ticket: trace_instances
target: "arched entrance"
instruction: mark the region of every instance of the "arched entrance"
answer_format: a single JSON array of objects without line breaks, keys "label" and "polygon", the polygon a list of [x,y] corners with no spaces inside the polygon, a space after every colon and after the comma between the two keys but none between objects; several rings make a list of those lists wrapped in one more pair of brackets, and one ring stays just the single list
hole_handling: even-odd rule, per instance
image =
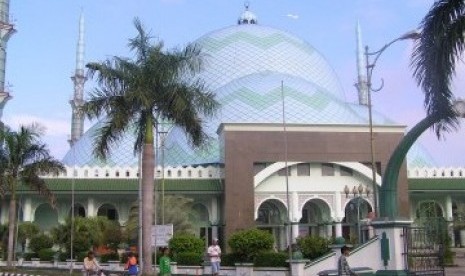
[{"label": "arched entrance", "polygon": [[113,205],[109,204],[104,204],[98,208],[97,216],[103,216],[108,218],[109,220],[118,221],[119,218],[118,213],[116,209]]},{"label": "arched entrance", "polygon": [[268,231],[274,236],[275,242],[275,248],[280,249],[285,249],[287,244],[286,239],[286,233],[285,222],[288,221],[287,210],[283,203],[276,199],[268,199],[261,203],[258,209],[256,221],[257,227],[260,229]]},{"label": "arched entrance", "polygon": [[42,204],[36,208],[34,215],[34,222],[37,223],[42,231],[46,231],[51,229],[53,227],[58,225],[58,215],[57,211],[52,208],[50,204],[46,203]]},{"label": "arched entrance", "polygon": [[361,243],[368,239],[369,229],[365,225],[364,221],[365,221],[369,218],[369,214],[372,213],[372,206],[365,198],[361,197],[355,197],[348,202],[345,207],[345,216],[343,220],[343,236],[345,239],[350,241],[350,243],[355,244]]},{"label": "arched entrance", "polygon": [[329,206],[326,202],[321,199],[311,199],[305,203],[302,209],[302,217],[299,223],[299,236],[306,236],[311,235],[325,237],[329,238],[332,234],[332,227],[330,217],[331,212]]},{"label": "arched entrance", "polygon": [[[86,213],[85,209],[83,205],[79,203],[75,203],[77,204],[74,204],[74,217],[86,217]],[[70,208],[69,213],[70,218],[72,216],[73,208]]]},{"label": "arched entrance", "polygon": [[212,230],[210,226],[209,215],[209,214],[208,210],[206,206],[200,203],[195,203],[192,207],[190,214],[190,219],[191,223],[195,226],[196,235],[206,240],[206,245],[211,244],[212,234]]}]

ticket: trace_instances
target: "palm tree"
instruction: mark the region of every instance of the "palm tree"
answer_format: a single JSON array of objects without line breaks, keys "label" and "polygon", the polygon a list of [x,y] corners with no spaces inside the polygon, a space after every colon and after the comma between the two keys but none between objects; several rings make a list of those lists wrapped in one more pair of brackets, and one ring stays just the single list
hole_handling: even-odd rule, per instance
[{"label": "palm tree", "polygon": [[89,63],[87,66],[90,77],[96,77],[99,87],[93,91],[83,109],[90,120],[105,115],[102,127],[97,131],[94,152],[99,158],[105,158],[110,151],[111,146],[119,140],[126,131],[134,130],[137,136],[133,151],[142,155],[142,165],[143,253],[143,262],[142,271],[144,275],[152,275],[152,266],[151,227],[153,223],[152,209],[154,205],[154,169],[155,165],[154,142],[154,130],[157,126],[158,122],[166,120],[182,128],[194,146],[200,146],[208,137],[204,131],[202,117],[212,117],[219,104],[215,99],[215,95],[207,90],[202,80],[192,78],[202,67],[202,52],[196,47],[190,44],[181,50],[164,51],[162,42],[150,44],[151,37],[144,29],[137,17],[134,24],[138,34],[135,38],[129,40],[128,48],[135,53],[135,59],[116,57],[97,63]]},{"label": "palm tree", "polygon": [[40,126],[36,124],[28,126],[20,126],[19,131],[13,131],[6,127],[0,129],[0,195],[3,197],[8,194],[10,196],[9,209],[8,259],[8,267],[12,266],[14,250],[14,240],[16,221],[16,191],[20,184],[25,185],[47,198],[52,206],[55,207],[56,199],[46,185],[44,180],[40,178],[40,174],[57,174],[64,171],[63,165],[51,156],[45,144],[40,141],[42,130]]},{"label": "palm tree", "polygon": [[425,93],[425,98],[424,103],[429,116],[435,116],[436,122],[433,126],[438,137],[440,137],[443,131],[449,131],[458,127],[458,121],[452,107],[454,97],[450,85],[456,70],[456,64],[464,49],[465,13],[465,1],[461,0],[440,0],[435,2],[430,10],[420,24],[421,32],[421,37],[417,40],[412,58],[412,66],[414,70],[414,76]]}]

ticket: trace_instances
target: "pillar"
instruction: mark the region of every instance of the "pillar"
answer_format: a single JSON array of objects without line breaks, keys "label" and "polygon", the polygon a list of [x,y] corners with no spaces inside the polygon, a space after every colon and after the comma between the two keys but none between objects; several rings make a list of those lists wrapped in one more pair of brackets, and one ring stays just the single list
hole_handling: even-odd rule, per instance
[{"label": "pillar", "polygon": [[450,195],[447,195],[445,200],[446,210],[446,214],[445,218],[448,223],[448,234],[451,240],[451,245],[455,245],[455,238],[453,228],[453,215],[452,204],[452,200]]},{"label": "pillar", "polygon": [[401,220],[383,220],[382,219],[372,221],[372,224],[376,231],[379,237],[379,241],[381,252],[381,258],[378,265],[375,267],[384,267],[384,270],[378,270],[376,275],[406,275],[405,270],[407,266],[405,262],[404,250],[406,241],[404,238],[404,228],[411,225],[411,221]]},{"label": "pillar", "polygon": [[326,238],[330,239],[331,238],[333,237],[333,226],[332,224],[328,224],[327,226],[326,224]]},{"label": "pillar", "polygon": [[8,220],[8,212],[9,210],[8,205],[9,205],[7,200],[2,200],[0,212],[0,224],[7,224]]},{"label": "pillar", "polygon": [[336,221],[335,228],[335,237],[342,237],[342,219],[338,218]]},{"label": "pillar", "polygon": [[95,205],[94,198],[89,197],[88,199],[87,206],[87,212],[86,217],[95,217],[96,215]]},{"label": "pillar", "polygon": [[[24,199],[23,208],[23,220],[24,222],[28,221],[32,221],[33,216],[32,215],[32,206],[31,199],[32,198],[28,197]],[[17,212],[19,211],[18,209]]]}]

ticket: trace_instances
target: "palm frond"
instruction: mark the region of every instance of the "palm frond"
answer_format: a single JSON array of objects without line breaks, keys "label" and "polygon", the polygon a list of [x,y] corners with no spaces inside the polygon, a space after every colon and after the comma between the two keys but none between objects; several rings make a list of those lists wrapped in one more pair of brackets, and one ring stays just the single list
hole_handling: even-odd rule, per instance
[{"label": "palm frond", "polygon": [[458,122],[453,111],[452,106],[454,98],[451,88],[451,82],[455,73],[457,60],[461,55],[464,49],[464,39],[465,21],[464,16],[465,2],[456,0],[442,0],[436,2],[421,23],[422,34],[416,44],[412,58],[413,75],[425,93],[425,99],[424,103],[428,114],[433,114],[442,119],[437,123],[433,127],[438,137],[440,137],[442,132],[454,129],[458,126]]}]

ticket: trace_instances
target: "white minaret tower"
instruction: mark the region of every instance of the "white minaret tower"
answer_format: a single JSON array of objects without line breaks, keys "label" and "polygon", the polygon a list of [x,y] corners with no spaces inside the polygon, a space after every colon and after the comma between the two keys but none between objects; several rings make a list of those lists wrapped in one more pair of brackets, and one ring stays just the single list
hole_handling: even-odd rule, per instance
[{"label": "white minaret tower", "polygon": [[0,126],[2,125],[1,120],[3,112],[4,107],[8,100],[12,98],[9,93],[5,91],[5,79],[6,57],[6,51],[7,43],[12,34],[16,32],[14,25],[9,23],[9,0],[0,0]]},{"label": "white minaret tower", "polygon": [[361,30],[359,22],[357,22],[356,31],[356,51],[357,67],[357,71],[358,77],[357,82],[355,85],[358,91],[358,97],[360,105],[368,105],[368,85],[367,80],[366,63],[366,59],[363,48],[362,41]]},{"label": "white minaret tower", "polygon": [[72,109],[71,134],[69,141],[71,147],[81,137],[83,133],[84,121],[84,115],[81,109],[84,103],[84,86],[86,79],[84,75],[84,17],[81,11],[79,22],[79,36],[77,46],[76,61],[76,65],[75,74],[71,78],[74,84],[74,95],[72,100],[70,100],[70,104]]}]

